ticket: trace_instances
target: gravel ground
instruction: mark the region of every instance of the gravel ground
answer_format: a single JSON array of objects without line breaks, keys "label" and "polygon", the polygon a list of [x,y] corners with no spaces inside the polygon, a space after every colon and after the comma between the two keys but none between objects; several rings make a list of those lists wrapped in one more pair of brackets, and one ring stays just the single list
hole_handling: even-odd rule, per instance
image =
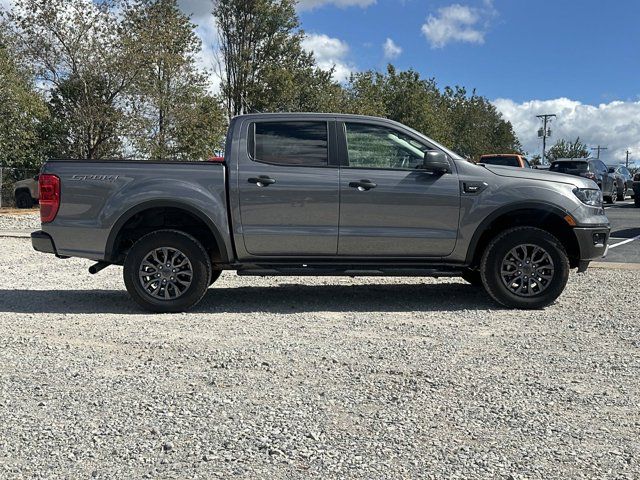
[{"label": "gravel ground", "polygon": [[28,230],[30,231],[39,230],[41,226],[40,221],[39,210],[35,210],[31,211],[26,211],[25,213],[13,214],[0,213],[0,231],[6,230],[10,230],[14,231],[19,230]]},{"label": "gravel ground", "polygon": [[89,261],[57,259],[31,251],[28,239],[0,239],[0,478],[254,478],[275,479],[502,478],[507,479],[640,478],[640,317],[638,313],[637,272],[594,270],[585,275],[572,274],[566,293],[545,311],[519,312],[498,309],[482,292],[455,279],[242,278],[226,273],[192,314],[148,315],[137,310],[122,287],[120,268],[112,267],[93,277],[86,273]]}]

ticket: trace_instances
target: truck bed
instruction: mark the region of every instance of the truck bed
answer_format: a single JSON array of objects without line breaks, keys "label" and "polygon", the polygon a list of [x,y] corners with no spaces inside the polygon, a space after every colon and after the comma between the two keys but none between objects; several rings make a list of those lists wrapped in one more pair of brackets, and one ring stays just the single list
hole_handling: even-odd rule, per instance
[{"label": "truck bed", "polygon": [[227,217],[226,168],[223,164],[207,162],[133,161],[126,160],[90,161],[55,160],[45,163],[42,173],[58,175],[61,183],[61,198],[59,211],[54,221],[43,225],[42,230],[56,239],[56,253],[60,256],[74,256],[98,260],[109,260],[109,244],[115,240],[110,235],[139,211],[170,204],[183,206],[187,211],[196,211],[217,228],[228,244],[230,239]]}]

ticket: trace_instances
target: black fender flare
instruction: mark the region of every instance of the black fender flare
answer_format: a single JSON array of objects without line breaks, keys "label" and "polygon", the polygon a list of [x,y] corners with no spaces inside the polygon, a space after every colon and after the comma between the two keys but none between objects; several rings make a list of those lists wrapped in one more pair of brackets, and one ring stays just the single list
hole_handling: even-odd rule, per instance
[{"label": "black fender flare", "polygon": [[473,235],[468,248],[465,262],[468,266],[473,262],[479,242],[482,236],[498,218],[520,210],[536,210],[543,211],[548,214],[555,215],[562,220],[569,212],[561,208],[554,204],[541,201],[527,201],[523,202],[513,203],[500,208],[494,211],[482,220]]},{"label": "black fender flare", "polygon": [[116,242],[125,224],[135,215],[149,209],[167,207],[175,208],[184,210],[201,220],[207,225],[213,235],[220,250],[221,259],[224,263],[228,263],[230,258],[222,235],[218,228],[209,217],[204,214],[201,210],[187,203],[173,200],[151,200],[139,204],[131,208],[119,217],[112,227],[108,237],[105,249],[105,261],[114,262],[118,259],[114,251]]}]

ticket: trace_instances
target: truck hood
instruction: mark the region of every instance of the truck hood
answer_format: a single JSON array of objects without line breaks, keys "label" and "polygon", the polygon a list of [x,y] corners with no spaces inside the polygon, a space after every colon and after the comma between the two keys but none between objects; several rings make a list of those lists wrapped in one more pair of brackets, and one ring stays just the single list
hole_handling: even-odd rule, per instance
[{"label": "truck hood", "polygon": [[525,168],[506,167],[493,165],[484,165],[487,170],[497,175],[506,177],[527,179],[568,184],[581,188],[597,188],[597,185],[592,180],[577,176],[545,171],[541,170]]}]

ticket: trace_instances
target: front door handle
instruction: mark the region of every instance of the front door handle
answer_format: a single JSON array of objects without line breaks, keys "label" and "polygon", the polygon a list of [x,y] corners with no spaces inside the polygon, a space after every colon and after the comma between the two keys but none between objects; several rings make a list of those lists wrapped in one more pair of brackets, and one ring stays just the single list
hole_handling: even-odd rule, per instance
[{"label": "front door handle", "polygon": [[378,185],[377,184],[367,179],[363,179],[359,181],[349,182],[349,187],[353,188],[357,188],[360,191],[367,191],[376,187]]},{"label": "front door handle", "polygon": [[277,183],[276,182],[276,180],[268,176],[264,175],[261,175],[263,176],[249,178],[247,182],[255,184],[259,187],[265,187],[269,185]]}]

